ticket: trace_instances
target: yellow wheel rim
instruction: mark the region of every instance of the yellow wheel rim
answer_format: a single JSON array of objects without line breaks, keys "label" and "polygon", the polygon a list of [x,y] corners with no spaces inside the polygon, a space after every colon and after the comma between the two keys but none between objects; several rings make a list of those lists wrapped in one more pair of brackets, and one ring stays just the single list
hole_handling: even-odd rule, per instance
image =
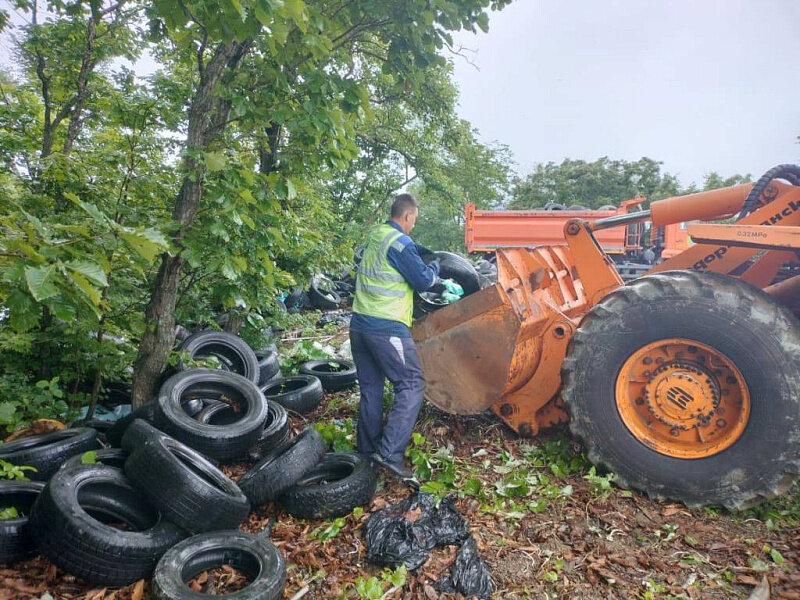
[{"label": "yellow wheel rim", "polygon": [[650,343],[633,353],[623,364],[616,382],[616,403],[619,414],[629,431],[641,442],[657,452],[669,456],[687,459],[696,459],[712,456],[731,446],[744,433],[750,413],[750,395],[743,377],[732,361],[722,353],[704,344],[683,338],[672,338]]}]

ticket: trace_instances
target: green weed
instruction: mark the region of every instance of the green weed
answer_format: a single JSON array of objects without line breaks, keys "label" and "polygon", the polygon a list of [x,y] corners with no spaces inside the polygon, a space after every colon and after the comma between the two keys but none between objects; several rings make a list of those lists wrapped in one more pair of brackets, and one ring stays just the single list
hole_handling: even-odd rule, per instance
[{"label": "green weed", "polygon": [[25,475],[25,471],[35,472],[38,470],[34,467],[25,465],[21,466],[14,465],[4,460],[0,460],[0,480],[10,480],[27,481],[30,479]]}]

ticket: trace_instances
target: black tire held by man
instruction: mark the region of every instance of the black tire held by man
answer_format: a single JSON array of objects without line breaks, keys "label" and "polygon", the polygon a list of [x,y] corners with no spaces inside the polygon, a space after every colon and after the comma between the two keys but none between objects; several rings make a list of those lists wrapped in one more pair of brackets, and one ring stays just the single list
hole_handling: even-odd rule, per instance
[{"label": "black tire held by man", "polygon": [[[178,346],[178,351],[186,353],[193,359],[198,359],[212,356],[218,358],[222,364],[222,369],[236,373],[257,384],[259,379],[259,369],[258,360],[255,353],[245,341],[233,334],[222,331],[213,331],[205,330],[193,334]],[[193,368],[181,360],[180,367],[181,371]]]},{"label": "black tire held by man", "polygon": [[[178,373],[169,378],[161,388],[155,412],[155,424],[158,429],[215,460],[224,461],[236,460],[244,456],[260,437],[267,415],[267,401],[254,383],[237,374],[209,369],[195,369]],[[229,403],[235,404],[239,419],[227,425],[215,425],[199,422],[181,409],[182,399],[200,388],[205,393],[214,388],[220,394],[224,394]]]},{"label": "black tire held by man", "polygon": [[154,434],[153,438],[130,455],[125,464],[125,473],[137,486],[153,505],[157,508],[170,520],[191,532],[199,532],[235,528],[247,517],[250,507],[248,500],[238,486],[199,453],[171,438]]},{"label": "black tire held by man", "polygon": [[315,375],[299,374],[274,380],[262,388],[262,392],[267,400],[276,403],[293,412],[303,414],[314,410],[324,398],[323,386],[320,380]]},{"label": "black tire held by man", "polygon": [[366,504],[374,496],[377,480],[377,472],[370,460],[363,456],[353,453],[327,453],[317,465],[308,472],[293,486],[278,498],[278,504],[295,517],[311,519],[323,518],[327,519],[347,515],[356,507]]},{"label": "black tire held by man", "polygon": [[32,480],[47,481],[69,457],[100,447],[95,430],[90,428],[73,428],[18,439],[0,446],[0,459],[18,466],[33,466],[37,471],[26,471],[26,475]]},{"label": "black tire held by man", "polygon": [[440,266],[439,277],[442,279],[452,279],[462,287],[465,297],[481,289],[480,275],[471,262],[465,258],[455,253],[443,251],[428,252],[422,256],[424,262],[428,264],[435,259],[440,260]]},{"label": "black tire held by man", "polygon": [[[800,353],[800,325],[794,315],[759,289],[731,277],[674,270],[642,277],[612,292],[585,316],[571,341],[562,371],[564,383],[562,394],[569,412],[571,431],[585,443],[591,461],[616,473],[620,485],[644,491],[652,498],[678,500],[692,507],[715,502],[735,511],[787,491],[800,469]],[[682,459],[660,453],[644,445],[631,434],[616,408],[615,391],[617,373],[632,353],[650,343],[673,338],[691,339],[724,354],[737,367],[750,391],[750,414],[744,430],[731,446],[713,455],[692,459]]]},{"label": "black tire held by man", "polygon": [[314,427],[308,427],[299,434],[273,450],[241,477],[238,483],[254,507],[274,500],[291,487],[316,465],[325,454],[326,446],[322,437]]},{"label": "black tire held by man", "polygon": [[252,579],[248,585],[231,596],[237,600],[276,600],[283,597],[286,575],[286,567],[279,550],[265,537],[235,530],[206,533],[193,536],[183,541],[165,553],[157,565],[152,579],[153,595],[159,600],[200,600],[209,596],[190,589],[185,583],[203,572],[227,565],[248,574]]},{"label": "black tire held by man", "polygon": [[17,511],[17,516],[0,520],[0,564],[11,564],[15,562],[36,555],[36,548],[28,529],[28,522],[31,509],[46,484],[42,482],[6,480],[0,482],[0,511],[12,508]]},{"label": "black tire held by man", "polygon": [[[59,470],[46,485],[33,507],[29,520],[30,531],[41,554],[56,565],[73,575],[103,586],[123,586],[150,576],[160,556],[185,537],[185,533],[176,525],[164,519],[151,507],[118,469],[99,465],[86,465]],[[123,522],[133,530],[122,530],[105,523]]]},{"label": "black tire held by man", "polygon": [[300,368],[300,373],[317,377],[320,381],[324,390],[330,392],[348,389],[355,386],[357,382],[357,375],[354,361],[335,359],[323,359],[321,360],[314,360],[303,363]]}]

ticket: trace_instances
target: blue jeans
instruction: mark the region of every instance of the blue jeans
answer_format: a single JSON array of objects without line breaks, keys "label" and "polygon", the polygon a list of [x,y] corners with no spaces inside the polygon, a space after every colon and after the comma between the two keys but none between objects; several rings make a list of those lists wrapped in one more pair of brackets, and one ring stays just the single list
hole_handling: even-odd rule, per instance
[{"label": "blue jeans", "polygon": [[[350,330],[351,349],[356,366],[361,395],[357,431],[357,451],[368,454],[379,452],[382,457],[392,462],[402,461],[405,449],[408,443],[422,404],[425,384],[417,350],[412,338],[367,334]],[[393,384],[395,396],[384,427],[382,400],[384,384],[386,378]]]}]

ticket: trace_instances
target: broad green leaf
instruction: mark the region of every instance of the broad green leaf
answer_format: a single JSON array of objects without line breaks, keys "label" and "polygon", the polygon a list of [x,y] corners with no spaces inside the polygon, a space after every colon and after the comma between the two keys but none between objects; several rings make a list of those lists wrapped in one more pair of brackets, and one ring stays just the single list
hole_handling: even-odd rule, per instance
[{"label": "broad green leaf", "polygon": [[287,12],[292,19],[302,31],[304,28],[304,23],[307,18],[305,1],[301,0],[285,0],[284,5]]},{"label": "broad green leaf", "polygon": [[5,401],[0,403],[0,425],[12,425],[16,423],[15,417],[17,404],[9,401]]},{"label": "broad green leaf", "polygon": [[90,283],[86,277],[77,272],[70,272],[69,276],[77,286],[88,298],[93,306],[95,307],[99,306],[101,299],[101,293]]},{"label": "broad green leaf", "polygon": [[34,298],[40,302],[57,294],[59,290],[55,283],[57,272],[55,265],[38,267],[27,267],[25,270],[25,276],[29,291]]},{"label": "broad green leaf", "polygon": [[163,237],[160,233],[151,229],[136,232],[128,231],[120,232],[120,236],[130,247],[147,260],[152,262],[160,253],[167,249],[167,244]]},{"label": "broad green leaf", "polygon": [[74,261],[67,263],[67,267],[72,270],[81,273],[94,283],[104,287],[108,286],[106,275],[102,267],[96,263],[88,261]]},{"label": "broad green leaf", "polygon": [[24,293],[19,290],[15,290],[6,301],[6,305],[10,312],[9,322],[14,330],[18,332],[28,331],[38,324],[41,313],[38,305],[33,301],[29,295]]},{"label": "broad green leaf", "polygon": [[209,171],[214,172],[219,171],[224,169],[226,165],[226,158],[224,154],[220,152],[205,152],[203,155],[204,162]]},{"label": "broad green leaf", "polygon": [[287,196],[288,200],[292,200],[296,197],[297,193],[295,186],[291,179],[287,178],[286,182],[287,192]]},{"label": "broad green leaf", "polygon": [[12,506],[0,510],[0,520],[6,520],[19,518],[19,513],[16,507]]},{"label": "broad green leaf", "polygon": [[244,9],[239,1],[240,0],[229,0],[231,4],[239,14],[243,19],[245,15]]},{"label": "broad green leaf", "polygon": [[252,218],[248,215],[242,212],[239,216],[240,218],[244,223],[246,225],[251,229],[255,230],[256,229],[256,225]]}]

